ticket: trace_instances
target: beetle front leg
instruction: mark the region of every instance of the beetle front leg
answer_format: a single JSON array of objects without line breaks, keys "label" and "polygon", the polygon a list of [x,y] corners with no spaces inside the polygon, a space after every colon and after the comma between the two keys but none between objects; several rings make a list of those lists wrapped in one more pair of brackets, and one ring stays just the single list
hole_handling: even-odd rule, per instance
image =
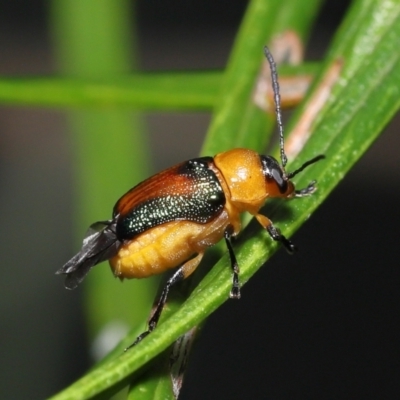
[{"label": "beetle front leg", "polygon": [[280,242],[290,254],[294,254],[292,253],[297,250],[296,246],[282,234],[281,233],[279,229],[273,225],[272,221],[270,220],[265,216],[261,214],[254,215],[258,221],[269,234],[273,240]]},{"label": "beetle front leg", "polygon": [[224,236],[230,257],[233,274],[233,279],[232,286],[230,294],[230,298],[238,299],[241,297],[240,288],[239,274],[240,270],[233,250],[231,242],[233,229],[230,225],[224,232]]},{"label": "beetle front leg", "polygon": [[308,196],[312,194],[316,191],[316,181],[314,180],[310,182],[307,187],[299,190],[295,190],[294,195],[294,197],[299,198]]}]

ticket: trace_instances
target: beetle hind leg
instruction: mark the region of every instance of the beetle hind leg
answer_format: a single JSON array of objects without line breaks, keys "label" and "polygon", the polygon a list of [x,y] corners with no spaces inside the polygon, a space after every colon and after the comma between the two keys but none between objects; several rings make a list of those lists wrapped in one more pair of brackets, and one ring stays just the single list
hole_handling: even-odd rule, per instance
[{"label": "beetle hind leg", "polygon": [[182,281],[192,274],[199,264],[205,253],[201,252],[195,257],[189,260],[178,269],[167,282],[154,308],[154,310],[148,322],[148,329],[138,336],[134,342],[124,350],[126,351],[134,346],[147,336],[155,329],[157,325],[163,309],[168,297],[169,292],[172,286]]}]

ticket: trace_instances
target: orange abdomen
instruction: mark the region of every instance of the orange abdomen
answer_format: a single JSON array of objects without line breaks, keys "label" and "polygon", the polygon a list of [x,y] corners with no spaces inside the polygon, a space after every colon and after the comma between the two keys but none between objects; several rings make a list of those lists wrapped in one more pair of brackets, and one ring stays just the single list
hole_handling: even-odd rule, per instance
[{"label": "orange abdomen", "polygon": [[222,237],[227,224],[227,215],[224,211],[213,223],[203,224],[187,221],[173,221],[151,229],[140,235],[123,246],[122,246],[117,255],[110,259],[110,264],[115,276],[122,278],[142,278],[161,273],[169,269],[179,266],[196,254],[203,253],[206,248],[219,241]]}]

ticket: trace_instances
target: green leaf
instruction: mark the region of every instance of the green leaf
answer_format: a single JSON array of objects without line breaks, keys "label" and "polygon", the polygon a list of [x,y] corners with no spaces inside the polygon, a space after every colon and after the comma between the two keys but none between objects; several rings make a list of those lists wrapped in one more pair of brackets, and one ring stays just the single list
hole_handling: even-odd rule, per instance
[{"label": "green leaf", "polygon": [[[325,67],[314,87],[318,87],[326,70],[333,61],[340,58],[345,64],[328,102],[324,106],[312,127],[313,134],[303,151],[292,164],[297,165],[317,154],[325,153],[327,158],[302,174],[296,183],[306,184],[312,177],[319,180],[318,192],[310,198],[296,200],[290,203],[291,213],[289,220],[284,218],[280,204],[270,211],[271,218],[283,221],[279,226],[288,237],[298,228],[323,201],[383,129],[400,107],[400,54],[397,50],[400,33],[400,5],[397,1],[387,0],[379,2],[361,0],[354,3],[336,36],[325,63]],[[226,254],[198,286],[184,304],[172,315],[164,319],[153,333],[136,347],[89,374],[55,399],[92,397],[113,385],[121,384],[135,371],[169,346],[176,338],[201,321],[227,300],[231,286],[231,275],[228,258]],[[243,103],[243,108],[235,102],[236,90],[248,90],[250,83],[237,72],[230,71],[224,83],[225,92],[221,97],[221,106],[217,107],[216,114],[206,146],[207,150],[223,148],[230,145],[224,136],[229,134],[226,124],[237,129],[239,139],[246,128],[244,121],[252,111]],[[250,224],[245,230],[235,249],[241,269],[241,283],[245,283],[277,248],[264,231],[254,224]],[[251,45],[240,66],[255,76],[257,67],[248,61],[255,56]],[[256,49],[263,40],[251,36],[249,40]],[[238,49],[231,59],[242,56]],[[231,96],[226,92],[231,84]],[[298,113],[291,125],[300,117]],[[221,139],[217,132],[223,132]],[[240,80],[237,87],[235,79]],[[238,103],[243,100],[239,95]],[[243,139],[244,145],[248,142]]]},{"label": "green leaf", "polygon": [[[0,78],[0,102],[7,105],[28,106],[34,106],[76,109],[80,108],[108,110],[118,109],[157,110],[210,110],[216,105],[219,95],[223,72],[219,71],[200,71],[196,72],[179,72],[135,73],[127,75],[112,75],[96,79],[91,78],[65,77],[6,77]],[[281,78],[304,74],[312,75],[316,72],[318,65],[310,63],[299,66],[286,66],[281,73]]]},{"label": "green leaf", "polygon": [[207,72],[185,72],[137,73],[126,75],[118,75],[112,74],[99,78],[56,77],[6,78],[0,79],[0,101],[6,104],[29,105],[37,105],[49,107],[90,108],[113,109],[118,108],[164,110],[193,110],[210,109],[214,104],[219,89],[222,73],[214,71]]},{"label": "green leaf", "polygon": [[[138,115],[123,109],[89,110],[81,109],[68,112],[67,119],[69,124],[71,148],[73,149],[72,162],[74,170],[75,222],[77,235],[80,239],[91,223],[111,217],[113,204],[118,197],[149,173],[147,142],[142,123]],[[131,22],[129,16],[129,0],[103,0],[100,7],[97,0],[58,0],[51,3],[51,24],[55,49],[60,68],[66,80],[101,79],[111,75],[126,74],[132,61],[130,51],[134,45],[130,41]],[[128,287],[111,278],[108,268],[95,268],[85,283],[85,302],[88,330],[93,338],[107,324],[114,322],[120,326],[128,326],[140,323],[147,315],[152,296],[153,280],[137,281]],[[139,295],[135,314],[122,305],[131,301],[133,287]],[[62,91],[61,96],[65,100],[67,93]],[[114,304],[122,304],[117,309]]]}]

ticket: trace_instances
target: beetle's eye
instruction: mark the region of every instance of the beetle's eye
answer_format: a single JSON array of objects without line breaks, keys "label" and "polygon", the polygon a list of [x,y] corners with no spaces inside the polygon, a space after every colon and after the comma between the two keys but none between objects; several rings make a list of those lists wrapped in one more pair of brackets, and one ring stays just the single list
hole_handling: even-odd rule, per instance
[{"label": "beetle's eye", "polygon": [[260,155],[264,176],[268,178],[273,179],[279,189],[279,193],[285,194],[288,188],[287,179],[281,167],[276,159],[270,156],[266,156]]}]

